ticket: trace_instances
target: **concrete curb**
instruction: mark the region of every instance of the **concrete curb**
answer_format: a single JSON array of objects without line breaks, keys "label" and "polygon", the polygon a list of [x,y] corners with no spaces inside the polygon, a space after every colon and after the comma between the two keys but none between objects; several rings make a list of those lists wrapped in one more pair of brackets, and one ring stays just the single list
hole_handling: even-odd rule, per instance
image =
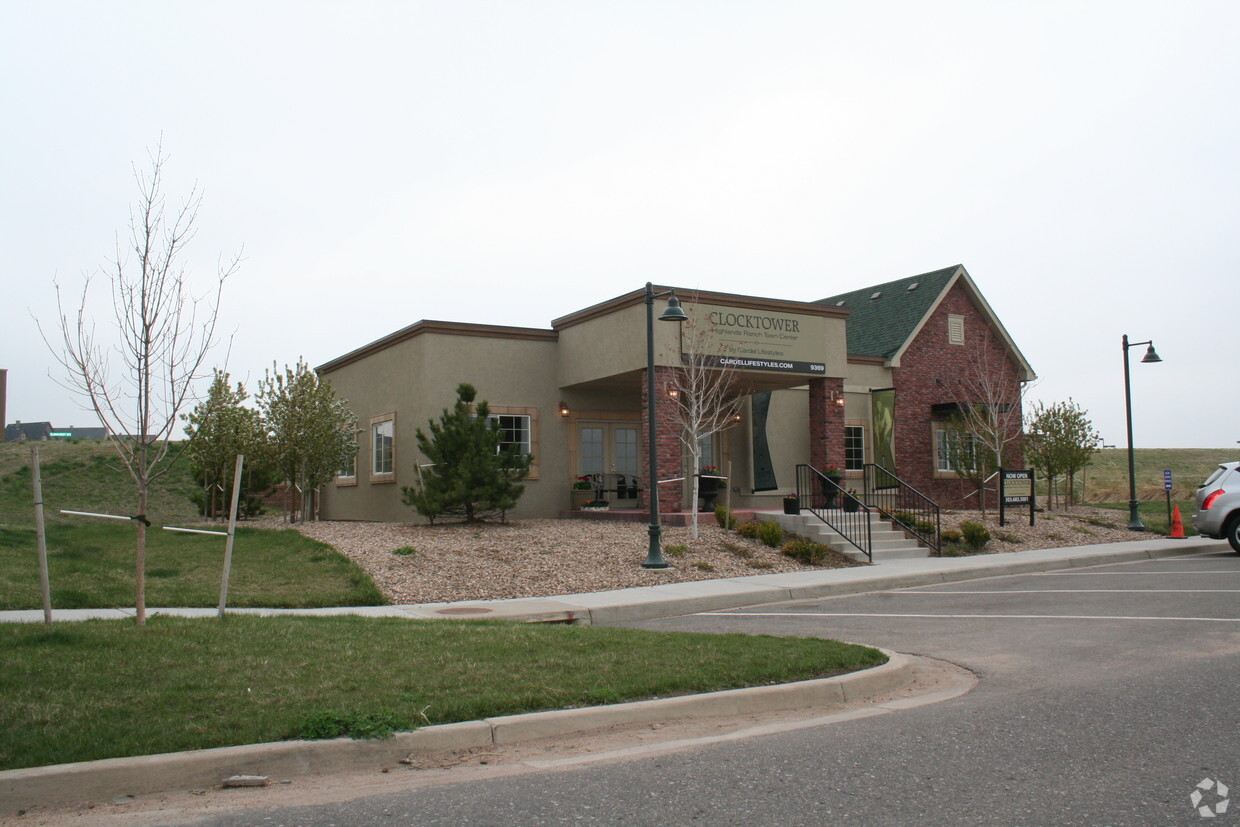
[{"label": "concrete curb", "polygon": [[602,706],[515,715],[428,727],[382,740],[290,741],[127,758],[118,758],[0,772],[0,814],[38,806],[55,806],[123,797],[209,788],[234,775],[260,775],[278,779],[391,766],[407,755],[454,751],[590,731],[616,725],[815,708],[839,707],[904,686],[912,679],[912,665],[906,656],[882,649],[890,660],[884,665],[836,677]]},{"label": "concrete curb", "polygon": [[[908,559],[879,566],[753,576],[723,580],[699,581],[594,593],[563,595],[552,598],[565,613],[561,618],[580,623],[614,624],[732,608],[736,609],[779,602],[948,583],[958,581],[1181,556],[1211,551],[1230,550],[1224,541],[1151,540],[1061,549],[1043,549],[980,557]],[[493,611],[481,616],[523,620],[543,619],[527,613],[539,599],[481,602],[476,605]],[[434,608],[420,605],[420,609],[433,616]]]}]

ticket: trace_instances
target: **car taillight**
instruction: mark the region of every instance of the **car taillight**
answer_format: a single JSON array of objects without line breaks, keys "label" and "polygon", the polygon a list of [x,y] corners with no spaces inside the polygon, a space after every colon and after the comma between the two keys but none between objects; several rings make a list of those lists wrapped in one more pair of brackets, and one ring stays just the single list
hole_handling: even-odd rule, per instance
[{"label": "car taillight", "polygon": [[1222,488],[1209,493],[1201,503],[1200,510],[1204,511],[1209,509],[1215,500],[1216,500],[1226,492]]}]

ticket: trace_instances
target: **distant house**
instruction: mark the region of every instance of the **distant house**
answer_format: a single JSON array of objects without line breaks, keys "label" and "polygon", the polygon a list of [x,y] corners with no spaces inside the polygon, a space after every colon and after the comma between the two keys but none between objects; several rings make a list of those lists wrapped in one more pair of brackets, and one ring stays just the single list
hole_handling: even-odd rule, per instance
[{"label": "distant house", "polygon": [[18,422],[5,427],[5,442],[41,441],[75,439],[89,439],[100,440],[108,438],[108,430],[104,427],[83,427],[71,426],[67,428],[54,427],[51,422],[42,422],[26,423]]},{"label": "distant house", "polygon": [[7,425],[5,429],[5,442],[46,441],[51,439],[53,428],[51,422],[35,422],[23,423],[19,421],[14,424]]},{"label": "distant house", "polygon": [[108,430],[104,427],[84,427],[70,426],[66,428],[57,427],[53,429],[52,435],[52,439],[84,439],[99,440],[106,439],[108,435]]}]

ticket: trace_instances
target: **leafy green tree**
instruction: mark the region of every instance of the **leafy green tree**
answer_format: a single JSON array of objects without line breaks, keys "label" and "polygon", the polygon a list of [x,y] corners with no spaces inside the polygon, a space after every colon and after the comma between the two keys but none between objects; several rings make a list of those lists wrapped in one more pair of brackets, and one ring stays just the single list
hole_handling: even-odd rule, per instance
[{"label": "leafy green tree", "polygon": [[262,512],[262,500],[254,493],[270,488],[274,481],[267,457],[266,434],[258,411],[244,405],[249,396],[241,382],[232,389],[228,373],[216,369],[207,397],[188,414],[183,415],[188,442],[183,454],[196,481],[203,486],[190,497],[210,518],[227,515],[233,484],[237,454],[244,454],[243,496],[238,508],[242,516],[255,516]]},{"label": "leafy green tree", "polygon": [[457,390],[458,398],[452,410],[443,411],[438,421],[428,422],[429,434],[419,428],[416,433],[418,448],[431,464],[422,471],[418,485],[402,487],[404,501],[432,522],[441,515],[461,516],[467,522],[475,522],[496,514],[501,515],[515,506],[525,487],[519,483],[529,471],[533,456],[522,454],[516,445],[504,445],[498,425],[489,420],[489,407],[485,399],[474,404],[477,392],[471,384],[461,383]]},{"label": "leafy green tree", "polygon": [[[294,370],[286,366],[282,375],[273,367],[260,382],[257,400],[268,436],[270,462],[284,480],[301,488],[304,497],[301,519],[305,520],[307,509],[304,505],[314,490],[332,479],[336,472],[353,461],[357,451],[356,420],[346,400],[339,398],[329,384],[323,380],[300,358]],[[286,491],[286,505],[290,495]]]},{"label": "leafy green tree", "polygon": [[1048,506],[1054,507],[1054,482],[1057,477],[1067,475],[1068,489],[1065,506],[1075,505],[1075,476],[1086,468],[1092,460],[1101,436],[1095,429],[1085,410],[1069,398],[1067,402],[1055,403],[1048,406],[1038,402],[1032,410],[1029,425],[1029,446],[1026,450],[1029,461],[1048,481]]}]

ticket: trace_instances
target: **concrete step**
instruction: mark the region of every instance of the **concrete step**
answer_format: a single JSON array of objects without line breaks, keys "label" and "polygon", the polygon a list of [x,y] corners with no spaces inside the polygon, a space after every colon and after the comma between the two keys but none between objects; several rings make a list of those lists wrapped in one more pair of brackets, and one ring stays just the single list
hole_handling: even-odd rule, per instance
[{"label": "concrete step", "polygon": [[[850,542],[814,515],[805,513],[790,515],[774,512],[758,513],[758,518],[775,519],[787,531],[828,545],[845,556],[860,562],[869,562],[868,558]],[[903,530],[895,530],[888,521],[872,515],[871,522],[871,551],[874,563],[891,560],[920,558],[930,556],[931,550],[908,538]]]}]

